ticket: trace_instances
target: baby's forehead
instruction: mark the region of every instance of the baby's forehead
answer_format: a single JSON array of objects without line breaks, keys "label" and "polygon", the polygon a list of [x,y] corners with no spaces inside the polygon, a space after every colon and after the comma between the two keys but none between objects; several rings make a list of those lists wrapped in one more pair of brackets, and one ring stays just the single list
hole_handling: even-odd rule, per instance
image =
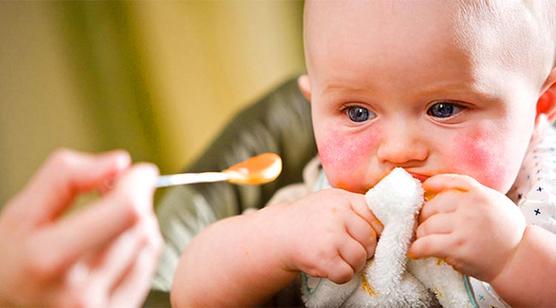
[{"label": "baby's forehead", "polygon": [[[550,31],[545,31],[542,18],[548,18],[538,12],[539,8],[533,9],[519,1],[502,0],[498,1],[446,1],[442,0],[416,1],[375,0],[371,1],[310,1],[306,1],[305,23],[305,44],[309,67],[315,53],[329,55],[327,48],[345,48],[348,52],[354,46],[360,49],[383,49],[398,50],[402,48],[419,50],[418,45],[434,45],[440,48],[450,48],[467,57],[475,65],[479,66],[486,61],[497,61],[515,70],[533,74],[539,83],[545,77],[554,60],[554,46]],[[342,56],[350,57],[347,53]],[[537,6],[543,1],[539,0]]]},{"label": "baby's forehead", "polygon": [[542,67],[549,59],[540,52],[546,45],[546,38],[547,32],[543,32],[538,20],[533,17],[529,8],[520,1],[460,1],[458,6],[454,11],[453,26],[452,30],[455,44],[462,49],[468,51],[474,55],[476,62],[482,59],[497,61],[517,70],[525,71]]}]

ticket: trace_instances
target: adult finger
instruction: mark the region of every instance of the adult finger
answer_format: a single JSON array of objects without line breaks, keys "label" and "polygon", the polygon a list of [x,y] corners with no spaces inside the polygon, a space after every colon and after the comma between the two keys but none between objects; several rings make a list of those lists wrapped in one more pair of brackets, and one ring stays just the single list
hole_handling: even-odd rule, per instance
[{"label": "adult finger", "polygon": [[[138,233],[140,234],[141,245],[138,250],[138,254],[137,255],[146,250],[151,250],[160,254],[163,242],[156,217],[144,219],[144,220]],[[118,285],[121,284],[124,279],[128,274],[130,270],[132,270],[134,262],[132,262],[128,268],[119,272],[120,276],[119,279],[114,279],[111,288],[111,293],[115,290]]]},{"label": "adult finger", "polygon": [[408,250],[408,254],[411,258],[416,259],[430,257],[444,258],[448,256],[449,248],[452,247],[452,241],[449,235],[445,234],[435,234],[427,236],[418,239],[413,242]]},{"label": "adult finger", "polygon": [[127,152],[119,150],[98,155],[94,155],[63,149],[53,153],[30,181],[24,190],[17,196],[19,212],[25,213],[27,222],[38,224],[49,221],[56,217],[70,205],[76,194],[91,190],[106,180],[119,174],[129,166],[130,158]]},{"label": "adult finger", "polygon": [[83,254],[97,250],[106,245],[113,240],[121,233],[135,223],[140,217],[150,215],[152,211],[152,197],[154,189],[154,184],[158,175],[158,170],[153,165],[141,164],[132,168],[121,177],[114,191],[82,212],[65,218],[52,226],[43,230],[33,237],[33,243],[32,247],[36,248],[31,254],[41,258],[38,265],[46,274],[55,274],[62,271]]},{"label": "adult finger", "polygon": [[429,178],[423,182],[423,188],[427,195],[434,195],[443,191],[449,190],[453,190],[468,191],[476,187],[480,184],[476,180],[471,177],[466,175],[454,174],[439,174]]},{"label": "adult finger", "polygon": [[139,164],[134,168],[125,176],[121,177],[116,183],[114,190],[110,195],[115,195],[117,200],[118,196],[125,200],[130,196],[135,196],[135,200],[138,202],[140,213],[147,215],[154,215],[152,203],[152,197],[156,188],[154,186],[157,180],[159,173],[158,168],[152,164],[142,163],[144,164]]},{"label": "adult finger", "polygon": [[118,286],[114,290],[111,296],[109,307],[140,307],[147,295],[151,285],[151,280],[156,268],[159,252],[144,248],[139,254],[132,267],[126,276]]},{"label": "adult finger", "polygon": [[416,231],[416,235],[417,239],[430,235],[435,234],[446,234],[452,232],[454,228],[452,217],[452,215],[448,214],[441,213],[430,217],[423,222],[417,227]]},{"label": "adult finger", "polygon": [[87,282],[89,278],[90,270],[89,261],[87,256],[72,264],[63,277],[63,279],[57,279],[63,283],[63,287],[57,288],[58,292],[50,292],[48,296],[52,297],[46,306],[65,307],[102,307],[104,303],[102,303],[103,299],[92,295],[89,291]]},{"label": "adult finger", "polygon": [[461,196],[462,192],[458,190],[449,190],[438,194],[433,198],[429,201],[425,202],[419,214],[419,222],[421,223],[430,217],[436,215],[440,213],[449,213],[454,212],[457,208],[458,204],[458,200]]},{"label": "adult finger", "polygon": [[95,297],[106,298],[110,297],[112,287],[121,279],[122,273],[126,271],[137,257],[145,241],[144,237],[139,230],[140,226],[136,224],[134,227],[124,232],[107,247],[105,251],[98,253],[95,262],[91,265],[92,269],[88,281],[91,291]]},{"label": "adult finger", "polygon": [[378,220],[369,207],[363,195],[356,194],[352,194],[350,201],[351,207],[354,212],[370,224],[379,236],[382,232],[384,227],[382,223]]},{"label": "adult finger", "polygon": [[154,226],[156,232],[149,232],[148,241],[143,245],[139,254],[118,284],[113,287],[111,296],[110,307],[139,307],[143,302],[150,288],[152,277],[156,269],[162,246],[162,242],[156,221],[155,219],[150,226]]}]

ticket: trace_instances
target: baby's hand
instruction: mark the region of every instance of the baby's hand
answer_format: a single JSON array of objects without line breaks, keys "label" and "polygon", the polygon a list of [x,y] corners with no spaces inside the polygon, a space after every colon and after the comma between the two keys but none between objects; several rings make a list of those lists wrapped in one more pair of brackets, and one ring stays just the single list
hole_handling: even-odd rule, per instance
[{"label": "baby's hand", "polygon": [[510,261],[523,235],[526,225],[525,219],[515,204],[504,195],[495,190],[482,185],[472,178],[464,175],[445,174],[432,177],[423,183],[423,187],[428,194],[435,196],[423,206],[419,218],[419,225],[416,231],[416,241],[410,246],[409,255],[414,258],[420,258],[433,256],[443,258],[457,270],[463,273],[487,282],[492,281]]},{"label": "baby's hand", "polygon": [[283,264],[288,271],[302,271],[312,276],[327,278],[336,283],[344,283],[349,281],[355,273],[361,270],[366,263],[367,259],[374,255],[377,239],[377,233],[382,232],[382,226],[367,206],[364,196],[337,189],[326,189],[308,196],[293,203],[280,206],[274,208],[274,223],[271,227],[277,229],[277,239],[276,243],[283,252]]}]

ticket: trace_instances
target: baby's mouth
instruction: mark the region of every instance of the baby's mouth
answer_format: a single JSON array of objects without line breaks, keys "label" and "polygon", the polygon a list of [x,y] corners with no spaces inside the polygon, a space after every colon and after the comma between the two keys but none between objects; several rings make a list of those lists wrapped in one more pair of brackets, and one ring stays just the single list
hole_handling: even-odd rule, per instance
[{"label": "baby's mouth", "polygon": [[[427,180],[430,176],[431,175],[426,175],[418,173],[412,172],[406,169],[406,170],[412,177],[416,179],[422,183]],[[367,188],[367,190],[372,188],[383,179],[392,171],[390,170],[391,171],[387,173],[381,177],[380,178],[377,182]]]},{"label": "baby's mouth", "polygon": [[429,176],[421,174],[410,172],[408,172],[412,175],[411,176],[418,180],[422,183],[423,182],[429,178]]}]

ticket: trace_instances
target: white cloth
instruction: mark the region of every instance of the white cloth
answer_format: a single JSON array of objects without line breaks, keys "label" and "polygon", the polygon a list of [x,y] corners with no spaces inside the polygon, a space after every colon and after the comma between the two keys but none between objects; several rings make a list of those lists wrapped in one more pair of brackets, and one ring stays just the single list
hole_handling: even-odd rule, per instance
[{"label": "white cloth", "polygon": [[[366,193],[365,197],[369,206],[376,216],[385,226],[376,247],[374,258],[368,261],[364,270],[356,274],[350,282],[340,285],[325,279],[316,278],[305,275],[302,284],[303,300],[308,307],[426,307],[441,305],[450,308],[471,307],[475,306],[468,290],[468,285],[464,276],[453,269],[450,265],[435,258],[428,258],[420,260],[408,260],[407,251],[412,239],[417,215],[424,203],[422,184],[401,168],[395,168],[392,172]],[[328,187],[327,183],[321,181],[321,188]]]}]

